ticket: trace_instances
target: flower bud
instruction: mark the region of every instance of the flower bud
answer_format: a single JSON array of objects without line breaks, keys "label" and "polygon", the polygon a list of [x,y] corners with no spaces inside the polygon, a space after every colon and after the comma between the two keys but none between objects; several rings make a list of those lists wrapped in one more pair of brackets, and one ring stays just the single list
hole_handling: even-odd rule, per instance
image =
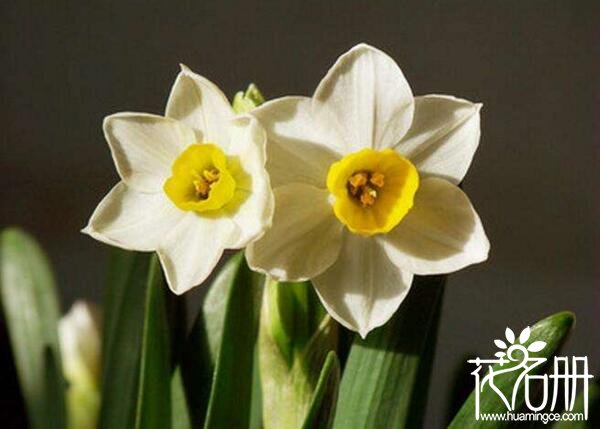
[{"label": "flower bud", "polygon": [[100,404],[100,395],[99,391],[101,348],[99,316],[95,308],[90,304],[80,301],[74,303],[69,312],[59,320],[59,337],[63,366],[63,372],[68,384],[66,395],[69,429],[90,429],[95,428]]},{"label": "flower bud", "polygon": [[336,349],[337,337],[337,327],[323,309],[310,283],[283,283],[267,279],[264,291],[259,332],[259,359],[263,400],[263,422],[265,429],[284,427],[300,427],[306,417],[321,370],[328,352]]},{"label": "flower bud", "polygon": [[232,105],[235,112],[238,113],[246,113],[265,102],[263,95],[255,84],[251,83],[248,87],[246,91],[240,91],[235,94]]}]

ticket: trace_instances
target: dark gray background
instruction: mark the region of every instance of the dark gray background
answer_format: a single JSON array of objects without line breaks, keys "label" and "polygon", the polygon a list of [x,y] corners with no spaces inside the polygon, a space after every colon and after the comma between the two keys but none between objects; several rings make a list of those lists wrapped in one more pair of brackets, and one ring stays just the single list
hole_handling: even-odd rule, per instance
[{"label": "dark gray background", "polygon": [[567,352],[589,356],[594,373],[600,377],[598,340],[600,292],[598,286],[598,126],[598,27],[600,15],[597,2],[490,1],[341,3],[225,2],[96,1],[51,2],[41,1],[2,2],[0,24],[2,64],[0,134],[1,211],[0,225],[19,224],[33,232],[43,244],[55,265],[65,309],[74,298],[101,299],[107,248],[78,232],[98,202],[117,179],[100,127],[103,116],[123,110],[161,113],[180,61],[213,80],[229,95],[254,80],[269,98],[290,94],[310,94],[337,56],[358,42],[366,41],[388,52],[401,66],[415,94],[445,93],[483,102],[481,144],[464,186],[481,216],[493,247],[488,262],[451,275],[445,299],[427,421],[427,427],[440,427],[444,422],[452,375],[468,353],[489,354],[506,325],[518,329],[557,310],[570,309],[578,314],[577,326]]}]

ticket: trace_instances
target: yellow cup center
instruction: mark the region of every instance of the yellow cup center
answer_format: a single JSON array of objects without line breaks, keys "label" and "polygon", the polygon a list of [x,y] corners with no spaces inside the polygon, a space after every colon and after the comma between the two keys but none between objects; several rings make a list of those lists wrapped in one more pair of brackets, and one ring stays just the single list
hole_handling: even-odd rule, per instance
[{"label": "yellow cup center", "polygon": [[417,170],[410,161],[391,149],[380,151],[369,149],[364,149],[348,155],[330,166],[327,178],[327,187],[335,199],[333,209],[336,216],[353,233],[364,235],[370,235],[388,232],[399,224],[412,207],[415,194],[419,185],[419,178]]},{"label": "yellow cup center", "polygon": [[178,208],[188,211],[205,212],[220,209],[233,198],[236,187],[236,182],[229,170],[227,157],[218,146],[208,143],[200,143],[191,145],[182,152],[172,165],[172,175],[165,182],[163,188],[165,193]]}]

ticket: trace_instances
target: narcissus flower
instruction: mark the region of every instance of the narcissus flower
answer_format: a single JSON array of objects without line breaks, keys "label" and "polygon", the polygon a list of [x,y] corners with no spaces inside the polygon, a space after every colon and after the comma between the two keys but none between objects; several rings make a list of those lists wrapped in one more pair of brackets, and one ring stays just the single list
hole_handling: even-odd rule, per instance
[{"label": "narcissus flower", "polygon": [[275,195],[275,211],[272,228],[248,249],[247,256],[251,266],[280,280],[291,281],[311,279],[324,305],[332,316],[342,324],[364,336],[372,329],[385,323],[397,309],[407,294],[414,274],[427,275],[451,272],[487,259],[489,244],[480,220],[467,197],[457,185],[463,179],[478,145],[480,134],[480,105],[452,97],[437,95],[415,97],[397,64],[386,54],[362,43],[340,57],[318,86],[313,97],[286,97],[268,102],[252,112],[267,130],[267,165]]},{"label": "narcissus flower", "polygon": [[241,248],[260,236],[270,225],[273,212],[273,198],[265,165],[265,132],[252,116],[236,116],[226,97],[213,83],[183,66],[171,91],[166,110],[166,117],[142,113],[120,113],[107,117],[104,122],[104,132],[121,180],[99,204],[84,231],[93,237],[108,244],[136,251],[157,251],[169,285],[173,292],[180,294],[201,283],[212,271],[225,249]]}]

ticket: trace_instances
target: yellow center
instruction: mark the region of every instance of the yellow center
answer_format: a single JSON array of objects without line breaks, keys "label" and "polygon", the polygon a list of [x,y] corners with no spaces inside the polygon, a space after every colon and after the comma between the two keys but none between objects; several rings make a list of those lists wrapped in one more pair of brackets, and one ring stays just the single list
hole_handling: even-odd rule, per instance
[{"label": "yellow center", "polygon": [[411,162],[394,151],[389,149],[378,151],[371,149],[364,149],[348,155],[330,166],[327,178],[327,188],[335,198],[333,209],[336,216],[351,232],[363,235],[371,235],[381,233],[387,233],[397,225],[413,206],[413,199],[419,185],[419,178],[417,170]]},{"label": "yellow center", "polygon": [[236,182],[228,168],[227,158],[220,148],[210,143],[191,144],[186,150],[182,152],[172,165],[172,175],[165,182],[163,188],[166,194],[178,208],[188,211],[205,212],[220,209],[233,198],[236,187]]}]

